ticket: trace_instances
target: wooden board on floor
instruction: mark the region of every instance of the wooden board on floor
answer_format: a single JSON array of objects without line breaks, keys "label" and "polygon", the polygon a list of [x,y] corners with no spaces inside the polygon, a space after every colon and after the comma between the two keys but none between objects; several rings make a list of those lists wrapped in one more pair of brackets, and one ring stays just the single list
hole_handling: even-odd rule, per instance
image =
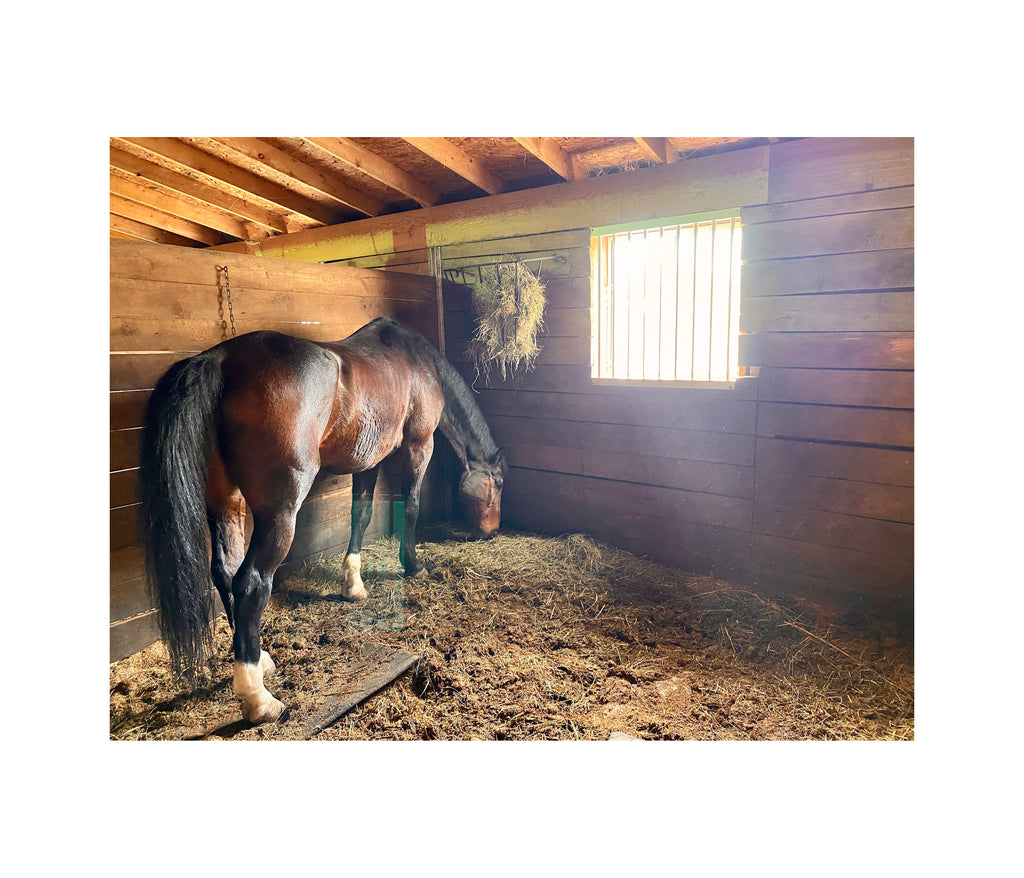
[{"label": "wooden board on floor", "polygon": [[304,734],[305,738],[311,738],[330,726],[355,706],[390,683],[407,670],[418,660],[418,656],[381,644],[367,643],[352,657],[351,668],[346,669],[349,676],[342,679],[337,690],[325,703],[321,710],[308,725]]}]

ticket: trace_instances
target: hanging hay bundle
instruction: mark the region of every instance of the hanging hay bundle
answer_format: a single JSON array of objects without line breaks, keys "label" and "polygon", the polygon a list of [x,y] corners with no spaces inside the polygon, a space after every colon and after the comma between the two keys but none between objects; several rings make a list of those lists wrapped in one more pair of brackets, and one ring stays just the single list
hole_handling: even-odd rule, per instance
[{"label": "hanging hay bundle", "polygon": [[499,371],[503,381],[520,370],[530,372],[540,350],[537,338],[543,323],[543,314],[546,301],[544,283],[523,263],[507,256],[505,262],[479,267],[476,272],[477,277],[469,282],[477,318],[475,331],[468,350],[477,372],[489,384],[492,371]]}]

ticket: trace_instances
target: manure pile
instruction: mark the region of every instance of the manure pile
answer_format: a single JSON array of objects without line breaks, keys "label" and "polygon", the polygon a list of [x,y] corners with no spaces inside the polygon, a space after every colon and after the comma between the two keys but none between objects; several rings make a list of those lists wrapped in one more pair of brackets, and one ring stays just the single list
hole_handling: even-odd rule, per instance
[{"label": "manure pile", "polygon": [[303,738],[309,721],[341,684],[336,677],[370,649],[395,648],[419,657],[407,672],[315,736],[317,740],[362,739],[409,740],[606,740],[616,733],[642,739],[764,740],[777,739],[913,739],[913,645],[891,621],[845,618],[799,601],[776,603],[712,577],[690,575],[574,535],[553,538],[507,533],[487,542],[467,542],[447,528],[424,532],[418,551],[431,574],[425,579],[403,579],[394,538],[364,548],[362,559],[369,600],[354,605],[338,598],[342,557],[311,562],[277,588],[264,615],[263,642],[279,668],[268,686],[290,709],[283,722],[252,728],[242,721],[231,687],[231,636],[223,615],[217,622],[217,654],[205,687],[192,694],[170,672],[161,643],[110,666],[110,737],[117,740],[170,739],[290,740]]}]

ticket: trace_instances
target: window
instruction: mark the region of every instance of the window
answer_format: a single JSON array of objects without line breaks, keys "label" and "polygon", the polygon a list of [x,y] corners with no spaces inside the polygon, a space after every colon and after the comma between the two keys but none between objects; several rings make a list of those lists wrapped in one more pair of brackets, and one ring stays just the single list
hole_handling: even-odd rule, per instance
[{"label": "window", "polygon": [[592,375],[595,381],[731,382],[739,376],[738,358],[741,228],[738,209],[659,220],[655,226],[638,224],[593,229],[592,252],[596,265],[593,274],[592,313]]}]

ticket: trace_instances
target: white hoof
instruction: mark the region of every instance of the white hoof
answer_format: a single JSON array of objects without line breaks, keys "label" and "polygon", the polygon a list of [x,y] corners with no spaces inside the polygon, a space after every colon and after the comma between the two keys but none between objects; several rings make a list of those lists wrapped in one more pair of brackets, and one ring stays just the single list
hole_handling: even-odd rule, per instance
[{"label": "white hoof", "polygon": [[236,662],[234,666],[233,686],[235,695],[242,700],[242,715],[244,719],[254,724],[276,721],[285,710],[283,703],[273,697],[263,684],[264,673],[263,656],[273,665],[266,652],[261,652],[261,664],[247,664]]},{"label": "white hoof", "polygon": [[343,570],[344,576],[342,588],[342,596],[350,600],[359,601],[367,599],[368,595],[360,574],[361,566],[360,554],[351,554],[346,556],[343,562]]}]

